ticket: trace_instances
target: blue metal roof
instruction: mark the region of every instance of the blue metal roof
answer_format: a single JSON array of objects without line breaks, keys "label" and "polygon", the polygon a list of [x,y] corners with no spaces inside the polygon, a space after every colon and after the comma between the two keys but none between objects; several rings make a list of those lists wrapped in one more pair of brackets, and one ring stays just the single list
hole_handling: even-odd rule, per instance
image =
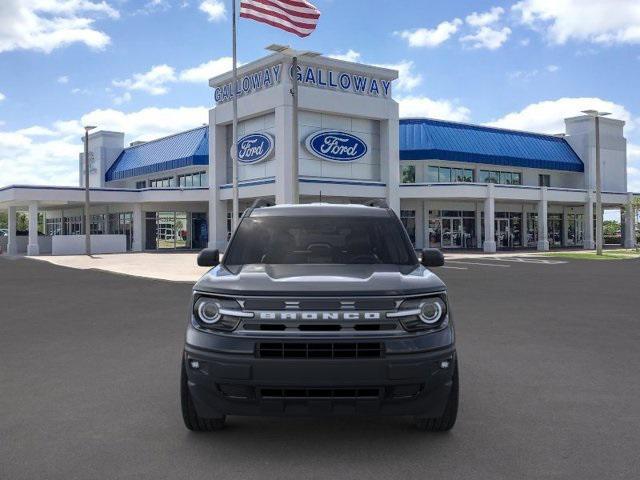
[{"label": "blue metal roof", "polygon": [[401,119],[400,124],[400,160],[425,160],[434,159],[509,166],[583,172],[585,166],[564,138],[555,136],[515,131],[429,119]]},{"label": "blue metal roof", "polygon": [[208,125],[194,129],[124,149],[113,164],[105,174],[105,181],[112,181],[195,165],[209,165],[208,146]]}]

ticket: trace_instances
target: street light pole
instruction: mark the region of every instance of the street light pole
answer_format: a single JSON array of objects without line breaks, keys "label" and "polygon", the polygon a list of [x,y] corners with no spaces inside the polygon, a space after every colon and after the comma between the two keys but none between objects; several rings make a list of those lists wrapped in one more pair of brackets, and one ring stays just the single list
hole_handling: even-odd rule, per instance
[{"label": "street light pole", "polygon": [[600,141],[600,118],[611,114],[610,113],[604,112],[600,112],[596,110],[586,110],[581,112],[595,118],[595,147],[596,153],[595,157],[596,191],[596,254],[600,256],[603,254],[603,220],[602,197],[602,183]]},{"label": "street light pole", "polygon": [[602,187],[601,183],[602,177],[601,171],[600,148],[600,125],[599,116],[595,116],[596,158],[596,214],[597,218],[596,223],[596,254],[600,256],[603,254],[603,222],[602,199]]},{"label": "street light pole", "polygon": [[91,250],[90,227],[91,223],[90,214],[90,201],[89,178],[89,153],[88,149],[89,135],[89,131],[96,128],[95,126],[85,126],[84,147],[84,167],[85,173],[84,177],[85,189],[85,204],[84,208],[85,226],[85,251],[86,255],[91,255]]}]

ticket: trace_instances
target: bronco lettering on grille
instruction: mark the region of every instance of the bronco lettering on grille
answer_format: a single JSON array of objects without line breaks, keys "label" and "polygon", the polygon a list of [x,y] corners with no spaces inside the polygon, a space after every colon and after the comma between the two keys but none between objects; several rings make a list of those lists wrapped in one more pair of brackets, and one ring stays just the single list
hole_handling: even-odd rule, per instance
[{"label": "bronco lettering on grille", "polygon": [[381,312],[313,312],[305,311],[301,312],[283,311],[281,312],[267,311],[257,312],[256,315],[260,320],[379,320],[383,317]]}]

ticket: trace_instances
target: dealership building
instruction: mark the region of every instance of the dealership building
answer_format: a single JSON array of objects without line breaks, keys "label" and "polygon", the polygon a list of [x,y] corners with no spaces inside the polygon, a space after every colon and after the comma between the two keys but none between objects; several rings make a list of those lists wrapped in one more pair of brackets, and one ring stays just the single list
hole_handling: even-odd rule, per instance
[{"label": "dealership building", "polygon": [[[416,248],[477,249],[492,252],[503,249],[528,248],[543,250],[561,247],[594,248],[594,222],[596,135],[594,118],[585,115],[565,119],[565,132],[551,135],[501,129],[423,118],[401,119],[391,91],[398,71],[318,56],[302,56],[297,74],[299,82],[298,148],[300,202],[364,203],[383,197],[400,216]],[[224,249],[229,238],[233,195],[231,151],[234,88],[230,72],[210,80],[215,106],[209,111],[209,124],[160,139],[124,146],[125,133],[99,130],[89,136],[89,172],[91,195],[91,233],[94,253],[200,249],[208,246]],[[293,106],[290,91],[293,71],[289,57],[276,53],[238,68],[238,163],[240,212],[260,197],[279,204],[294,202]],[[79,187],[17,185],[0,188],[0,209],[9,212],[9,229],[0,246],[9,253],[44,254],[83,253],[84,155],[79,156]],[[627,248],[634,245],[633,193],[627,192],[627,144],[621,119],[601,118],[600,123],[603,205],[622,212],[622,242]],[[17,230],[17,212],[28,212],[29,234]]]}]

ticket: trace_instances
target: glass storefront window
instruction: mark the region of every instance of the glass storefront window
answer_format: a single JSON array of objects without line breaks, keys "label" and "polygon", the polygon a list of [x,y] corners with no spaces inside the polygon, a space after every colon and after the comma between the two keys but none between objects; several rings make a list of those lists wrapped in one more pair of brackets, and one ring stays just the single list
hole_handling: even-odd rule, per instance
[{"label": "glass storefront window", "polygon": [[471,248],[475,247],[475,212],[471,211],[447,210],[440,211],[434,210],[429,213],[429,246],[439,248]]},{"label": "glass storefront window", "polygon": [[583,245],[584,239],[584,214],[568,214],[567,217],[568,224],[567,227],[568,232],[567,241],[568,239],[567,246],[576,246]]},{"label": "glass storefront window", "polygon": [[415,234],[416,230],[415,219],[415,210],[401,210],[401,220],[406,230],[413,245],[415,245],[415,239],[416,241]]},{"label": "glass storefront window", "polygon": [[438,183],[439,181],[439,167],[435,167],[431,166],[427,168],[427,182],[432,183]]},{"label": "glass storefront window", "polygon": [[490,183],[510,185],[522,185],[522,177],[520,173],[516,172],[490,171],[491,170],[480,170],[480,183]]},{"label": "glass storefront window", "polygon": [[536,247],[538,239],[538,228],[537,213],[527,213],[527,228],[526,232],[527,238],[526,245],[529,247]]},{"label": "glass storefront window", "polygon": [[146,230],[145,239],[145,248],[149,250],[164,249],[198,249],[205,248],[208,242],[207,214],[200,212],[147,212],[145,219]]},{"label": "glass storefront window", "polygon": [[563,229],[563,214],[549,214],[547,218],[548,239],[550,247],[558,247],[562,245]]},{"label": "glass storefront window", "polygon": [[410,165],[406,166],[403,166],[401,172],[401,183],[415,183],[416,179],[415,175],[416,173],[416,169],[414,165]]}]

